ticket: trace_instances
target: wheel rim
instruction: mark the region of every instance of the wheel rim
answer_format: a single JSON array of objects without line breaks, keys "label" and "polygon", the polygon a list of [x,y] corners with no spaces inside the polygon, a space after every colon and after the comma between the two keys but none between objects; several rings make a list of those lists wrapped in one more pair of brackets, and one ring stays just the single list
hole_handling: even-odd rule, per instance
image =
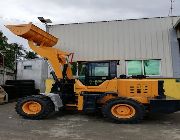
[{"label": "wheel rim", "polygon": [[42,108],[40,103],[33,101],[29,101],[25,103],[24,103],[22,107],[22,110],[27,114],[34,114],[32,115],[39,113],[40,112]]},{"label": "wheel rim", "polygon": [[136,111],[133,106],[126,104],[116,104],[118,105],[114,105],[111,109],[112,114],[117,117],[120,118],[124,118],[124,119],[133,117],[135,115]]}]

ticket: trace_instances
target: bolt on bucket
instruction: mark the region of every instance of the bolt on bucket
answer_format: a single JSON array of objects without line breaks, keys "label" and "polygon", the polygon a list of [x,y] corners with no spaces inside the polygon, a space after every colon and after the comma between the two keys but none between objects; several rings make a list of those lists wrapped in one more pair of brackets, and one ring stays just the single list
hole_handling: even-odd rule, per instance
[{"label": "bolt on bucket", "polygon": [[44,31],[31,23],[28,24],[12,25],[6,25],[7,28],[16,35],[26,39],[30,41],[32,41],[38,45],[39,47],[43,42],[43,46],[50,47],[54,46],[54,44],[55,46],[58,40],[59,39],[50,34]]}]

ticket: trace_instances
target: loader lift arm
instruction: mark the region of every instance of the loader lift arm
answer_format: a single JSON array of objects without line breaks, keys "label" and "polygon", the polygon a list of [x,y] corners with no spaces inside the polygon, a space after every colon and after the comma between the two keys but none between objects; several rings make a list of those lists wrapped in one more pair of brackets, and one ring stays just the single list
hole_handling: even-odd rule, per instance
[{"label": "loader lift arm", "polygon": [[[63,78],[63,74],[62,73],[64,65],[68,63],[66,61],[67,57],[71,54],[69,53],[68,53],[61,51],[58,49],[54,48],[46,47],[42,45],[39,46],[39,47],[35,45],[33,41],[28,41],[29,47],[33,50],[38,54],[44,58],[48,59],[50,62],[53,68],[58,79],[62,79]],[[69,79],[73,78],[70,75],[70,74],[66,73],[67,74]]]},{"label": "loader lift arm", "polygon": [[71,69],[70,64],[67,60],[68,56],[72,53],[65,52],[60,50],[61,49],[53,48],[52,46],[56,45],[56,44],[58,40],[57,38],[42,30],[36,26],[31,23],[27,24],[17,25],[7,25],[6,27],[12,32],[16,35],[24,38],[28,40],[29,47],[38,54],[42,57],[48,59],[50,62],[58,79],[64,79],[63,70],[65,63],[67,66],[66,74],[68,79],[72,79],[72,73]]}]

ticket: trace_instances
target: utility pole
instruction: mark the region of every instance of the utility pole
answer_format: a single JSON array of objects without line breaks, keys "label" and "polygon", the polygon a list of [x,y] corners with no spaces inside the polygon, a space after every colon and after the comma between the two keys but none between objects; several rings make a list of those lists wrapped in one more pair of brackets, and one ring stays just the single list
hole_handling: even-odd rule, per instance
[{"label": "utility pole", "polygon": [[170,0],[171,4],[170,9],[170,14],[172,22],[172,26],[174,26],[173,15],[173,8],[174,10],[173,6],[174,0]]},{"label": "utility pole", "polygon": [[[39,20],[44,24],[45,24],[46,32],[50,33],[49,32],[49,30],[48,23],[52,23],[53,22],[49,19],[45,19],[44,17],[38,17]],[[50,74],[51,72],[54,73],[54,71],[51,65],[47,59],[48,67],[49,67],[48,72],[49,74],[49,70],[50,70]],[[47,74],[47,79],[48,77],[48,76]],[[53,74],[52,75],[53,77]]]},{"label": "utility pole", "polygon": [[17,49],[14,49],[14,56],[15,62],[14,60],[15,66],[15,80],[17,80]]}]

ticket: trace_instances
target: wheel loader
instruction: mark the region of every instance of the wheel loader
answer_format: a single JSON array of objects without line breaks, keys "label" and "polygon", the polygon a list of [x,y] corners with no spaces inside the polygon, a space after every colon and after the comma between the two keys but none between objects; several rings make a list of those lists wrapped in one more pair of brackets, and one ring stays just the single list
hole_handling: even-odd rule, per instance
[{"label": "wheel loader", "polygon": [[[124,76],[116,77],[118,76],[113,76],[105,80],[101,83],[96,85],[87,84],[91,82],[82,83],[78,78],[73,78],[71,67],[69,60],[72,54],[53,47],[57,43],[58,39],[52,35],[42,30],[36,26],[31,23],[27,24],[15,25],[7,25],[6,27],[12,32],[16,35],[28,40],[29,47],[38,54],[45,59],[51,64],[51,73],[55,82],[52,87],[51,93],[47,94],[43,94],[35,95],[30,96],[21,98],[18,100],[15,108],[17,113],[21,116],[28,119],[43,119],[48,117],[52,113],[56,111],[65,110],[75,110],[79,112],[89,113],[93,113],[102,112],[103,116],[114,122],[121,123],[137,123],[142,120],[146,113],[150,112],[167,113],[172,113],[180,110],[180,101],[170,98],[166,97],[164,93],[163,84],[163,80],[149,79],[142,76],[130,77]],[[92,69],[90,66],[86,68],[86,72],[93,74],[95,69]],[[101,77],[101,81],[102,79],[105,77]]]}]

